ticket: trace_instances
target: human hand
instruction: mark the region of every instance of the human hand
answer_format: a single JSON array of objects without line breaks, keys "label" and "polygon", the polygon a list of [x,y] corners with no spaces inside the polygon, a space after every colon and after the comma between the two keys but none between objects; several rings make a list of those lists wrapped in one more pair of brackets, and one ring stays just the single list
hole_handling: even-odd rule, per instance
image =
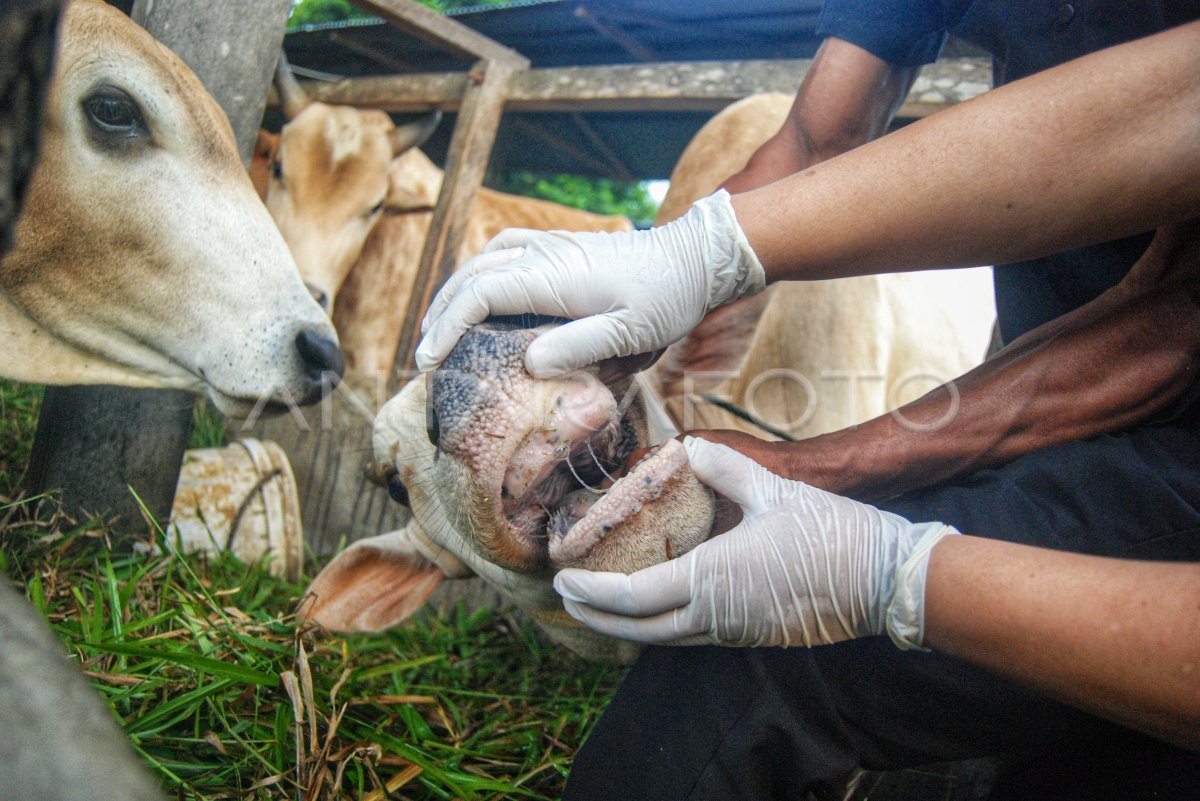
[{"label": "human hand", "polygon": [[526,351],[526,367],[534,377],[550,377],[613,357],[640,354],[663,348],[685,336],[713,308],[764,288],[765,274],[736,220],[728,194],[722,191],[698,201],[682,218],[652,230],[618,233],[541,232],[513,229],[501,233],[449,280],[435,298],[421,327],[424,337],[415,355],[422,372],[436,368],[467,329],[490,316],[532,313],[565,318],[572,321],[539,336]]},{"label": "human hand", "polygon": [[553,581],[570,614],[599,632],[618,638],[653,643],[764,646],[812,645],[886,633],[902,648],[920,648],[923,637],[925,576],[930,552],[943,536],[959,532],[941,523],[912,523],[899,516],[773,474],[750,459],[726,447],[690,437],[684,441],[693,470],[702,481],[743,508],[742,523],[704,543],[681,557],[628,575],[565,569]]}]

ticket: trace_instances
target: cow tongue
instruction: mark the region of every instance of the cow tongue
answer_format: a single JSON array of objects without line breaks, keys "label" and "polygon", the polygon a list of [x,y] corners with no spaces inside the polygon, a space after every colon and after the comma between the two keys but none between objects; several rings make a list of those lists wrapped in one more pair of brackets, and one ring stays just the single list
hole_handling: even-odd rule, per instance
[{"label": "cow tongue", "polygon": [[568,494],[553,512],[547,525],[549,554],[552,562],[560,564],[581,559],[593,550],[600,541],[614,533],[625,520],[641,511],[643,505],[659,498],[671,477],[687,463],[686,451],[677,440],[670,440],[650,451],[604,493],[583,489]]}]

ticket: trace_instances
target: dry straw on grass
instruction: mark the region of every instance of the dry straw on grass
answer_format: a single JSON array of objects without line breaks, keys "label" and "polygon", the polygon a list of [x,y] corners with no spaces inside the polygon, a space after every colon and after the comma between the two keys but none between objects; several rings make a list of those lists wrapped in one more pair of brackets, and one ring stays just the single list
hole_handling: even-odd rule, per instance
[{"label": "dry straw on grass", "polygon": [[[50,624],[101,695],[110,703],[127,736],[174,799],[276,800],[557,798],[573,755],[620,676],[616,670],[585,664],[546,642],[525,622],[507,613],[458,607],[381,636],[336,637],[298,627],[292,612],[303,587],[270,577],[263,567],[240,564],[234,558],[144,557],[114,550],[102,520],[71,521],[48,499],[12,500],[23,462],[0,463],[0,506],[0,564]],[[0,394],[0,418],[30,405]],[[0,419],[0,437],[17,427],[31,434],[32,423]]]}]

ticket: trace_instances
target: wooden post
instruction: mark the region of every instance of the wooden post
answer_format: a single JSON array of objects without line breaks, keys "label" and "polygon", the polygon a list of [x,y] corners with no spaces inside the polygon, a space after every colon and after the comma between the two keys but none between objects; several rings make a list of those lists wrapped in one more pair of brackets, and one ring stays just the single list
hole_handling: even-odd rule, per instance
[{"label": "wooden post", "polygon": [[[169,516],[191,422],[192,395],[175,390],[137,390],[103,386],[99,387],[51,387],[46,390],[29,469],[29,482],[35,491],[62,488],[65,508],[76,514],[105,514],[114,517],[120,531],[141,531],[140,508],[128,488],[134,487],[155,519],[165,525]],[[232,121],[244,162],[248,164],[290,8],[290,0],[273,0],[251,3],[234,0],[212,0],[203,4],[182,0],[135,0],[132,17],[187,62]]]},{"label": "wooden post", "polygon": [[131,17],[160,41],[172,49],[194,72],[227,115],[233,128],[244,164],[249,164],[283,39],[291,4],[290,0],[207,0],[203,4],[191,0],[134,0]]},{"label": "wooden post", "polygon": [[393,378],[401,386],[410,378],[415,365],[413,358],[419,338],[419,326],[436,290],[452,273],[456,265],[456,255],[471,204],[483,180],[504,106],[506,87],[515,70],[510,64],[484,60],[473,68],[451,141],[445,169],[445,178],[427,235],[394,361]]},{"label": "wooden post", "polygon": [[356,4],[380,16],[402,30],[452,52],[475,57],[479,60],[467,75],[460,108],[445,167],[445,177],[426,240],[395,358],[392,379],[402,384],[410,375],[421,319],[435,291],[454,269],[455,258],[468,211],[483,180],[503,111],[511,77],[530,67],[527,58],[479,33],[412,0],[354,0]]},{"label": "wooden post", "polygon": [[[523,70],[514,74],[507,89],[506,112],[541,112],[716,111],[749,95],[765,92],[780,92],[793,95],[812,63],[807,59],[773,59],[559,67]],[[458,111],[469,81],[466,73],[455,72],[360,76],[331,82],[311,81],[303,84],[308,96],[322,102],[380,109],[391,112],[421,112],[433,105],[447,112]],[[985,59],[950,58],[923,67],[899,113],[906,118],[923,117],[991,89],[991,62]]]}]

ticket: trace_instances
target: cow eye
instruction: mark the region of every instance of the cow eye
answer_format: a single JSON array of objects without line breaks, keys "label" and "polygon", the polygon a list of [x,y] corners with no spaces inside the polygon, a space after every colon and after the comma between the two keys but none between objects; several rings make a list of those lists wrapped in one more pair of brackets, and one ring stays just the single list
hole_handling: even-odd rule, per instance
[{"label": "cow eye", "polygon": [[110,86],[100,86],[84,99],[82,105],[93,133],[108,141],[124,141],[145,139],[149,137],[149,129],[139,107],[128,94],[121,90]]},{"label": "cow eye", "polygon": [[385,200],[380,200],[377,204],[370,209],[367,216],[374,216],[380,213],[383,209],[385,204]]},{"label": "cow eye", "polygon": [[272,162],[271,171],[271,175],[274,180],[282,180],[282,164],[280,160],[276,160]]},{"label": "cow eye", "polygon": [[388,493],[393,500],[398,503],[405,506],[409,506],[409,497],[407,489],[400,477],[398,473],[393,473],[388,477],[387,484]]}]

